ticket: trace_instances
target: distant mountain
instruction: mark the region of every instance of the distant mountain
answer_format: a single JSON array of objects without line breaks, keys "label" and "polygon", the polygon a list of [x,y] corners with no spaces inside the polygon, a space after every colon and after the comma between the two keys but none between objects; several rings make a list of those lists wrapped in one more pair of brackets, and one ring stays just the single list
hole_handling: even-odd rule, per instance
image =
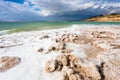
[{"label": "distant mountain", "polygon": [[90,21],[103,22],[120,22],[120,14],[116,13],[112,13],[114,14],[109,14],[97,16],[92,16],[94,17],[89,18],[86,20],[84,21],[87,21],[90,22],[88,21],[92,22]]}]

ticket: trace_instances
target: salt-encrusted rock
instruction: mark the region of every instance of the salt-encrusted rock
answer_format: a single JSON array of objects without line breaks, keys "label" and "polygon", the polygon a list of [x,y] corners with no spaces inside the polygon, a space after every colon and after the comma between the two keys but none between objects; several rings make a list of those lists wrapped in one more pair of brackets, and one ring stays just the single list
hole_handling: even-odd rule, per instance
[{"label": "salt-encrusted rock", "polygon": [[52,59],[48,61],[45,66],[45,71],[47,72],[51,72],[55,71],[55,70],[57,66],[57,61]]},{"label": "salt-encrusted rock", "polygon": [[69,76],[69,80],[81,80],[81,77],[77,74],[72,74]]},{"label": "salt-encrusted rock", "polygon": [[48,52],[52,51],[56,51],[56,47],[52,46],[48,48]]},{"label": "salt-encrusted rock", "polygon": [[106,31],[103,31],[99,32],[99,33],[97,37],[100,38],[107,38],[112,39],[116,39],[116,37],[114,33]]},{"label": "salt-encrusted rock", "polygon": [[61,70],[63,65],[61,61],[51,59],[51,60],[48,61],[45,66],[45,71],[51,73],[49,72],[60,71]]},{"label": "salt-encrusted rock", "polygon": [[61,74],[60,78],[57,80],[69,80],[69,78],[66,72],[64,71],[62,71]]},{"label": "salt-encrusted rock", "polygon": [[70,49],[65,49],[60,51],[63,53],[70,53],[74,50]]},{"label": "salt-encrusted rock", "polygon": [[120,42],[116,42],[115,44],[114,42],[110,44],[113,48],[114,49],[120,49]]},{"label": "salt-encrusted rock", "polygon": [[43,52],[44,50],[43,46],[42,48],[38,49],[37,53],[38,52]]},{"label": "salt-encrusted rock", "polygon": [[73,69],[67,66],[64,66],[62,70],[62,72],[66,72],[68,76],[72,74],[74,74],[74,73]]},{"label": "salt-encrusted rock", "polygon": [[97,57],[97,56],[105,51],[105,48],[98,46],[92,45],[87,47],[86,46],[85,51],[86,55],[90,58],[92,58]]},{"label": "salt-encrusted rock", "polygon": [[97,32],[96,30],[94,31],[93,29],[92,34],[94,37],[95,38],[101,38],[106,39],[104,38],[109,39],[115,39],[116,37],[114,33],[109,31],[102,31],[104,30],[100,31],[98,30]]},{"label": "salt-encrusted rock", "polygon": [[58,65],[60,65],[59,63],[63,64],[61,65],[61,69],[58,70],[66,73],[63,73],[66,74],[67,72],[67,75],[64,75],[64,77],[62,77],[62,80],[66,80],[65,77],[67,77],[68,79],[69,80],[81,80],[81,76],[84,80],[84,78],[88,78],[88,80],[92,79],[91,78],[95,80],[97,80],[101,79],[101,77],[95,65],[91,63],[82,63],[80,59],[81,58],[76,57],[76,56],[69,54],[63,54],[65,55],[60,55],[57,57],[56,58],[56,59],[49,62],[49,60],[46,66],[47,68],[46,67],[46,72],[50,72],[57,71]]},{"label": "salt-encrusted rock", "polygon": [[64,66],[66,66],[68,64],[68,60],[66,56],[65,55],[61,55],[57,57],[56,60],[61,61]]},{"label": "salt-encrusted rock", "polygon": [[78,44],[87,44],[92,42],[94,40],[92,38],[86,35],[87,36],[81,35],[78,36],[77,34],[65,34],[61,36],[62,37],[55,40],[58,42],[70,42]]},{"label": "salt-encrusted rock", "polygon": [[50,37],[47,35],[41,35],[43,36],[39,39],[48,39]]},{"label": "salt-encrusted rock", "polygon": [[65,43],[61,42],[60,42],[57,47],[56,49],[57,51],[65,49]]},{"label": "salt-encrusted rock", "polygon": [[55,51],[60,51],[65,49],[65,43],[61,42],[56,46],[51,46],[48,48],[48,52]]},{"label": "salt-encrusted rock", "polygon": [[16,57],[2,56],[4,57],[0,57],[0,72],[5,71],[15,66],[20,63],[20,58]]},{"label": "salt-encrusted rock", "polygon": [[83,35],[76,37],[73,41],[74,43],[79,44],[87,44],[92,42],[93,40],[93,39],[87,36],[81,36]]},{"label": "salt-encrusted rock", "polygon": [[81,72],[85,75],[83,76],[86,77],[90,78],[90,77],[96,80],[102,79],[101,78],[101,77],[95,65],[91,63],[87,63],[86,65],[81,65],[81,70],[84,72]]},{"label": "salt-encrusted rock", "polygon": [[119,80],[120,78],[120,59],[113,59],[111,60],[110,60],[103,65],[103,72],[105,79],[106,80]]},{"label": "salt-encrusted rock", "polygon": [[62,75],[62,80],[66,80],[67,77],[67,80],[81,80],[81,79],[80,75],[74,72],[73,69],[70,68],[66,66],[64,66],[62,70],[63,76]]}]

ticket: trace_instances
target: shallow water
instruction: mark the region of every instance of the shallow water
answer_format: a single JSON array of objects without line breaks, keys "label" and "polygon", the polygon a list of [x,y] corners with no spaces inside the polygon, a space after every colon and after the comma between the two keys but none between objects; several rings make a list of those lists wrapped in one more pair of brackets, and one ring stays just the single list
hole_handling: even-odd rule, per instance
[{"label": "shallow water", "polygon": [[3,31],[4,33],[7,32],[8,32],[8,29],[10,33],[15,32],[28,31],[39,30],[54,29],[67,27],[76,26],[74,25],[78,26],[77,25],[79,26],[80,24],[80,27],[83,26],[87,25],[86,26],[94,25],[95,26],[102,25],[106,26],[107,24],[107,26],[111,25],[109,26],[113,25],[120,26],[120,22],[0,22],[0,31],[3,35]]}]

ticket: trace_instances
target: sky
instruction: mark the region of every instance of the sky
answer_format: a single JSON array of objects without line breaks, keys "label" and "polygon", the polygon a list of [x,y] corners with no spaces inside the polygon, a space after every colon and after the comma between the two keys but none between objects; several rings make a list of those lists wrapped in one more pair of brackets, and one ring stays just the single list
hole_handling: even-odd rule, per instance
[{"label": "sky", "polygon": [[120,0],[0,0],[0,21],[7,21],[16,22],[33,21],[78,21],[86,19],[93,16],[97,16],[103,14],[120,13]]}]

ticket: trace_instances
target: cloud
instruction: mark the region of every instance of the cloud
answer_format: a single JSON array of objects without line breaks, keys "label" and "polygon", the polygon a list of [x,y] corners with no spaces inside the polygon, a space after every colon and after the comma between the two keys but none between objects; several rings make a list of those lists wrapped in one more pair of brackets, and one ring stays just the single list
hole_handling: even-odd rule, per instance
[{"label": "cloud", "polygon": [[24,4],[20,4],[12,2],[10,2],[0,1],[0,21],[33,21],[44,20],[44,17],[40,15],[38,11],[34,10],[35,9],[31,7],[30,8],[29,3],[25,2]]},{"label": "cloud", "polygon": [[[78,0],[28,0],[36,6],[36,7],[41,8],[41,14],[44,16],[52,15],[53,14],[66,12],[70,11],[74,11],[88,8],[94,5],[94,2],[88,2],[86,3],[82,1]],[[48,15],[45,14],[49,13],[48,14]]]},{"label": "cloud", "polygon": [[23,4],[21,4],[13,2],[0,0],[0,21],[54,21],[59,20],[57,21],[64,20],[82,20],[89,17],[98,15],[103,14],[116,13],[120,13],[120,1],[116,0],[113,1],[109,0],[77,0],[25,0]]},{"label": "cloud", "polygon": [[80,0],[27,0],[32,3],[37,7],[42,9],[41,10],[40,14],[44,16],[48,16],[53,15],[59,13],[57,14],[69,12],[73,11],[84,10],[89,8],[89,9],[93,10],[97,8],[102,11],[105,10],[103,11],[108,11],[108,9],[110,13],[111,12],[114,10],[114,12],[120,12],[120,2],[116,3],[117,0],[114,1],[116,2],[109,2],[112,0],[105,0],[107,1],[99,0],[88,0],[84,1]]}]

